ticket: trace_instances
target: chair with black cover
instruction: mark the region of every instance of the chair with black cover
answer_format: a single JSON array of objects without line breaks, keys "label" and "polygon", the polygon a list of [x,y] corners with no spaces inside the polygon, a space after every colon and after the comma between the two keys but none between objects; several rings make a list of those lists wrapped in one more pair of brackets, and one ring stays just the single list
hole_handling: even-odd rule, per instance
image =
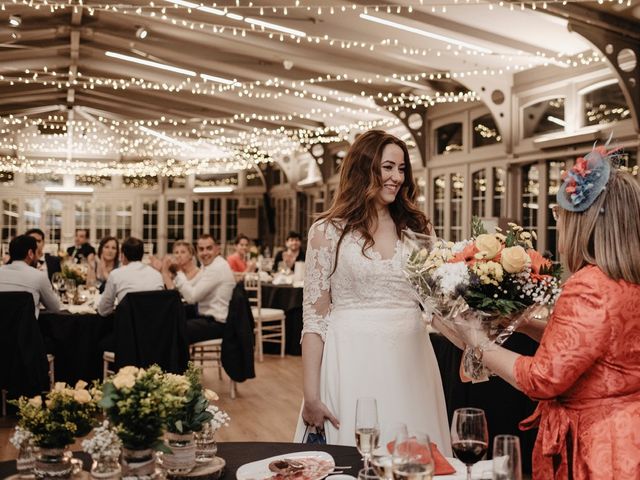
[{"label": "chair with black cover", "polygon": [[242,382],[247,379],[255,377],[254,364],[254,321],[248,296],[241,281],[234,288],[226,321],[224,339],[214,339],[202,341],[190,345],[192,360],[204,366],[204,362],[211,361],[218,369],[218,375],[221,379],[221,365],[231,380],[231,398],[235,399],[237,391],[237,382]]},{"label": "chair with black cover", "polygon": [[[185,314],[179,293],[173,289],[164,291],[148,291],[127,293],[116,309],[114,321],[114,351],[105,351],[103,356],[104,364],[104,378],[123,367],[129,365],[145,368],[153,364],[159,365],[164,371],[181,374],[186,370],[189,358]],[[108,367],[113,363],[113,369]]]},{"label": "chair with black cover", "polygon": [[54,355],[47,355],[44,342],[35,315],[35,308],[32,294],[28,292],[0,292],[0,359],[0,388],[2,392],[2,414],[6,416],[6,397],[15,398],[21,395],[34,396],[49,389],[54,382]]}]

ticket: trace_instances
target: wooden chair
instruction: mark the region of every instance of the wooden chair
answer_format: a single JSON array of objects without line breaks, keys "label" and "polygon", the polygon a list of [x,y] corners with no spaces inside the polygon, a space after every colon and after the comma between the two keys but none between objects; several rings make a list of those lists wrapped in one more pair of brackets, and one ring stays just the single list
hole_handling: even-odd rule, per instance
[{"label": "wooden chair", "polygon": [[261,282],[259,274],[247,273],[244,278],[244,287],[249,297],[255,322],[256,343],[258,348],[258,358],[261,363],[263,360],[263,343],[273,343],[280,344],[280,356],[285,357],[286,328],[285,323],[285,311],[280,309],[262,308],[262,295]]},{"label": "wooden chair", "polygon": [[[195,363],[199,363],[202,368],[205,369],[205,363],[210,362],[218,371],[218,378],[222,381],[222,363],[221,359],[222,343],[222,339],[212,339],[194,343],[190,345],[190,359]],[[235,400],[237,392],[237,386],[236,382],[230,379],[231,384],[230,391],[230,398]]]}]

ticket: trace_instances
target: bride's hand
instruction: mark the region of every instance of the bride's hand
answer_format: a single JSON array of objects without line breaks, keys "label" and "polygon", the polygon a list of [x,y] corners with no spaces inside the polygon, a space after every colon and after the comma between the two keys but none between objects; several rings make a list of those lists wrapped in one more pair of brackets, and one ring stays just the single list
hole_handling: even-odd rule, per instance
[{"label": "bride's hand", "polygon": [[432,318],[432,326],[440,333],[452,343],[457,347],[462,350],[465,346],[463,339],[459,336],[457,332],[443,321],[440,317],[434,315]]},{"label": "bride's hand", "polygon": [[339,421],[320,400],[309,402],[305,401],[302,413],[302,417],[306,425],[318,427],[322,427],[327,418],[335,428],[339,428]]}]

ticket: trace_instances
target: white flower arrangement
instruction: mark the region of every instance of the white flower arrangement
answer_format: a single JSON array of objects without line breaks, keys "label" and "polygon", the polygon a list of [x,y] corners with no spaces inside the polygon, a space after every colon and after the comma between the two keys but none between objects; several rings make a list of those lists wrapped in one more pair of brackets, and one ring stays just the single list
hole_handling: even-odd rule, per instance
[{"label": "white flower arrangement", "polygon": [[210,426],[214,434],[218,430],[224,426],[229,426],[230,418],[228,414],[214,405],[210,405],[207,409],[213,416],[212,420],[210,422]]},{"label": "white flower arrangement", "polygon": [[122,444],[120,439],[114,430],[110,428],[109,422],[106,419],[101,426],[94,429],[94,433],[93,437],[82,441],[82,446],[84,451],[94,457],[113,458],[117,458],[120,454]]},{"label": "white flower arrangement", "polygon": [[441,292],[445,295],[453,297],[457,290],[461,288],[465,289],[469,283],[469,273],[466,265],[463,263],[457,262],[459,263],[446,263],[438,267],[433,274],[433,278],[439,282]]},{"label": "white flower arrangement", "polygon": [[14,433],[10,438],[10,442],[15,448],[19,450],[26,442],[30,442],[33,438],[33,434],[29,431],[19,426],[16,425]]}]

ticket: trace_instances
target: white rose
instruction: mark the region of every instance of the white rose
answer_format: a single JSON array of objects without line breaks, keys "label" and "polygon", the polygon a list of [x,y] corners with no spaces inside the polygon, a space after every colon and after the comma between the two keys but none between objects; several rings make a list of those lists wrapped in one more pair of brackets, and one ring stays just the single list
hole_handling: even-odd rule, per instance
[{"label": "white rose", "polygon": [[492,259],[499,253],[502,246],[500,242],[495,235],[481,234],[476,238],[475,243],[476,246],[480,252],[484,253],[486,259]]},{"label": "white rose", "polygon": [[36,396],[34,397],[29,399],[28,402],[31,405],[37,408],[41,408],[42,406],[42,399],[40,396]]},{"label": "white rose", "polygon": [[84,389],[88,384],[87,382],[82,380],[78,380],[74,388],[76,390]]},{"label": "white rose", "polygon": [[531,260],[523,247],[519,246],[506,248],[502,251],[501,258],[501,263],[505,271],[513,274],[522,272],[528,264],[530,264]]},{"label": "white rose", "polygon": [[73,396],[76,401],[81,404],[87,403],[91,401],[91,397],[90,393],[86,390],[83,389],[75,390],[75,391]]},{"label": "white rose", "polygon": [[127,388],[131,388],[135,385],[136,379],[134,374],[127,373],[123,374],[119,372],[113,379],[113,385],[118,389]]}]

